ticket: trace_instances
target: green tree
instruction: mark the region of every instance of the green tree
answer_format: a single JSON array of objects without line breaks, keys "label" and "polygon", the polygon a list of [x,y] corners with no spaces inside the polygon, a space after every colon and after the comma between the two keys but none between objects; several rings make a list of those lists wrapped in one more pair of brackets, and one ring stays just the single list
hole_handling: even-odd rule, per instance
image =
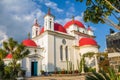
[{"label": "green tree", "polygon": [[5,57],[7,54],[7,52],[5,50],[1,49],[0,50],[0,61],[5,58]]},{"label": "green tree", "polygon": [[[84,12],[84,21],[87,22],[92,21],[90,22],[97,23],[105,23],[109,24],[115,28],[119,30],[120,30],[120,17],[116,16],[120,13],[120,1],[119,0],[77,0],[75,1],[84,2],[85,1],[86,3],[87,8],[86,9]],[[107,16],[111,16],[111,15],[115,17],[118,22],[116,23]]]},{"label": "green tree", "polygon": [[20,44],[16,41],[12,39],[14,38],[9,38],[8,41],[3,42],[3,50],[7,52],[6,53],[12,54],[12,61],[10,65],[9,64],[10,68],[6,68],[7,70],[11,68],[12,66],[13,71],[12,69],[13,73],[11,74],[16,75],[17,75],[18,71],[19,68],[20,70],[20,66],[18,67],[17,61],[19,61],[19,60],[24,58],[25,57],[29,54],[29,50],[25,48],[25,47],[22,43]]},{"label": "green tree", "polygon": [[1,59],[0,61],[0,79],[3,78],[4,74],[4,63]]}]

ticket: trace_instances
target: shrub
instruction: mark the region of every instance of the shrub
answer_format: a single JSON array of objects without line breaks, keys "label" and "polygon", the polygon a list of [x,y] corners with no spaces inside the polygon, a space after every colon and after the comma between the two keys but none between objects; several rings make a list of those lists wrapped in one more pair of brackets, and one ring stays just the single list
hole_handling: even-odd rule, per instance
[{"label": "shrub", "polygon": [[4,62],[0,60],[0,79],[3,77],[4,73]]}]

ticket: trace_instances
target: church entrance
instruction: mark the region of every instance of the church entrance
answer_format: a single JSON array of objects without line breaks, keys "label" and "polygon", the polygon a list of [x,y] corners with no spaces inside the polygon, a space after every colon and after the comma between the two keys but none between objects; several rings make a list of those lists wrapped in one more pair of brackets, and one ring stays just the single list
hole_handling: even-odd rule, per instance
[{"label": "church entrance", "polygon": [[37,70],[38,62],[31,62],[31,75],[33,76],[37,76]]}]

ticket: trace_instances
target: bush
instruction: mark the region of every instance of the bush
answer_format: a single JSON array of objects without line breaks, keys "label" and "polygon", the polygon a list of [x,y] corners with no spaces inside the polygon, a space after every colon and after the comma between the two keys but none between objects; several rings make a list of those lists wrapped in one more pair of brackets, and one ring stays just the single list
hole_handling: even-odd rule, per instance
[{"label": "bush", "polygon": [[4,70],[4,74],[3,79],[11,79],[12,80],[15,76],[13,74],[13,68],[10,66],[5,66]]},{"label": "bush", "polygon": [[15,68],[11,62],[10,64],[4,67],[4,74],[3,79],[8,80],[15,80],[18,76],[19,71],[21,71],[22,76],[24,74],[24,70],[22,70],[20,69],[20,65],[18,63]]},{"label": "bush", "polygon": [[45,72],[44,71],[44,70],[42,70],[40,71],[43,76]]},{"label": "bush", "polygon": [[119,65],[118,72],[120,72],[120,67]]},{"label": "bush", "polygon": [[4,62],[0,60],[0,79],[3,77],[4,73]]}]

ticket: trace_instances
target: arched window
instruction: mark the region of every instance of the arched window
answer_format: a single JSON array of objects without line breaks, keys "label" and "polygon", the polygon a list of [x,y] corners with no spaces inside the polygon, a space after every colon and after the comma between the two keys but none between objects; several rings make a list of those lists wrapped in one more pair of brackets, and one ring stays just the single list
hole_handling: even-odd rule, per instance
[{"label": "arched window", "polygon": [[36,37],[38,34],[38,29],[36,29]]},{"label": "arched window", "polygon": [[66,60],[68,60],[68,46],[65,47],[65,52]]},{"label": "arched window", "polygon": [[62,62],[63,58],[63,48],[61,44],[60,49],[60,59]]},{"label": "arched window", "polygon": [[79,28],[77,26],[77,30],[79,33]]},{"label": "arched window", "polygon": [[51,25],[52,21],[51,20],[49,24],[50,28],[51,30]]}]

